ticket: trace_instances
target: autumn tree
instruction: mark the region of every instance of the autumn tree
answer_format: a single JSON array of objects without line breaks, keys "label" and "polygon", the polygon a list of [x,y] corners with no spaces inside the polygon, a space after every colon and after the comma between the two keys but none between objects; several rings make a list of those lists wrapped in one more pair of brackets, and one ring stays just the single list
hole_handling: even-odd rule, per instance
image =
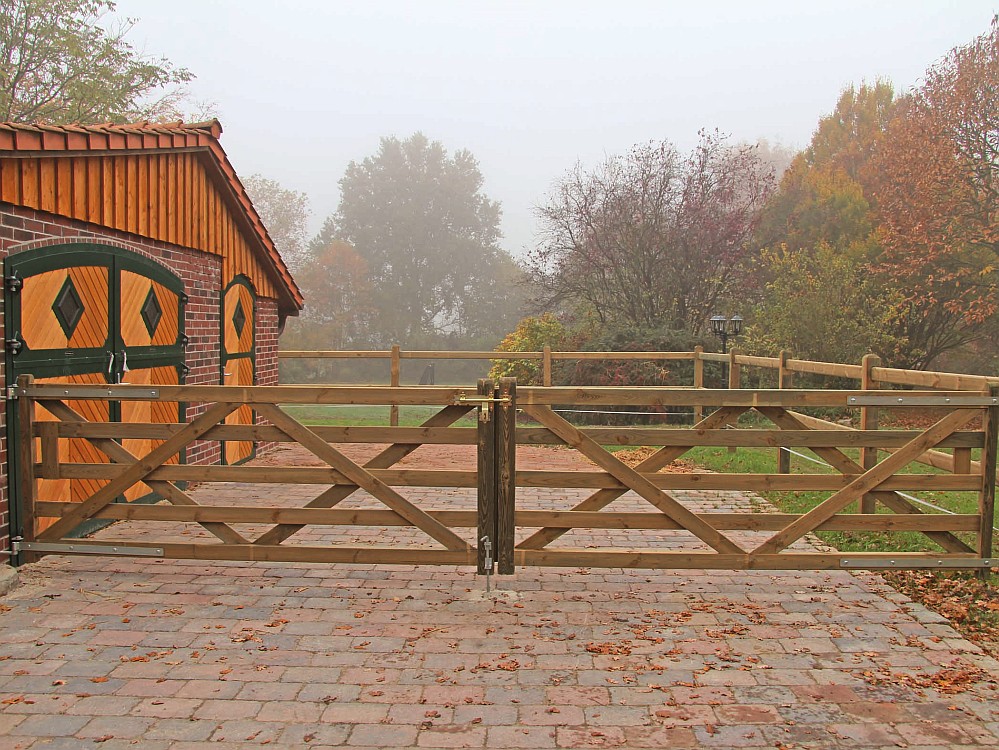
[{"label": "autumn tree", "polygon": [[322,233],[350,244],[368,265],[374,314],[371,333],[381,345],[447,344],[492,332],[497,340],[516,318],[506,314],[501,321],[483,320],[478,311],[511,299],[509,285],[512,261],[499,247],[500,206],[482,193],[483,178],[474,156],[467,149],[449,153],[442,144],[418,133],[405,140],[382,138],[377,154],[349,164],[340,183],[342,200]]},{"label": "autumn tree", "polygon": [[731,146],[718,132],[702,132],[694,151],[683,155],[669,142],[655,142],[635,147],[628,155],[612,157],[590,172],[577,164],[536,211],[541,226],[540,241],[530,256],[530,270],[546,307],[581,306],[592,311],[605,326],[626,324],[645,329],[668,327],[698,332],[732,286],[736,270],[746,256],[747,244],[761,207],[773,188],[772,172],[762,165],[753,146]]},{"label": "autumn tree", "polygon": [[[114,0],[1,0],[0,5],[0,121],[68,123],[179,119],[190,105],[184,85],[194,78],[192,73],[162,57],[147,55],[134,48],[125,38],[135,23],[134,19],[114,20]],[[196,115],[200,120],[213,113],[202,111]]]},{"label": "autumn tree", "polygon": [[910,300],[923,307],[947,310],[958,322],[944,346],[926,353],[929,359],[943,351],[987,334],[996,321],[999,256],[999,41],[999,21],[994,19],[990,30],[963,47],[956,48],[927,71],[924,80],[889,127],[889,135],[876,161],[877,193],[885,252],[880,269],[910,289]]},{"label": "autumn tree", "polygon": [[270,236],[285,262],[293,272],[299,272],[306,260],[308,237],[308,218],[311,213],[308,196],[304,193],[285,188],[277,181],[258,174],[254,174],[242,181]]}]

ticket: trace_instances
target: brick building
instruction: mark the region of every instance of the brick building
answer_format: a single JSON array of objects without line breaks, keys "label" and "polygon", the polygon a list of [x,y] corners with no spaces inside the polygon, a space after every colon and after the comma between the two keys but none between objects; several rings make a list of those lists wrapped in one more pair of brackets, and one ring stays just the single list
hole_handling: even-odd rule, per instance
[{"label": "brick building", "polygon": [[[220,145],[221,125],[213,121],[201,124],[61,126],[0,124],[0,256],[4,263],[4,387],[26,373],[43,382],[165,384],[277,384],[277,339],[286,317],[301,310],[302,297]],[[199,407],[164,403],[84,401],[77,404],[89,421],[190,421]],[[19,533],[16,481],[10,460],[14,402],[8,401],[0,436],[0,550],[7,549],[10,537]],[[198,443],[180,459],[190,463],[236,463],[253,455],[252,443]],[[94,491],[90,480],[44,480],[39,493],[80,500]],[[95,452],[85,440],[64,440],[59,453]],[[230,423],[251,423],[255,415],[246,407],[227,418]],[[125,441],[133,451],[148,451],[148,441]],[[140,499],[141,490],[135,488],[127,500]]]}]

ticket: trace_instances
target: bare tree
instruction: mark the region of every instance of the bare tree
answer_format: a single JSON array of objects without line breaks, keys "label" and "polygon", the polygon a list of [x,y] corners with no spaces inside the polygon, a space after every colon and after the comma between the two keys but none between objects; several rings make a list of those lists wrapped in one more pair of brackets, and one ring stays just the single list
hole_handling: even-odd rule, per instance
[{"label": "bare tree", "polygon": [[530,269],[546,306],[570,305],[587,307],[604,324],[683,328],[698,334],[732,284],[733,273],[746,255],[747,243],[762,206],[774,187],[773,170],[760,161],[755,146],[730,146],[718,132],[701,131],[699,144],[689,155],[681,155],[671,143],[661,142],[638,146],[627,155],[610,158],[591,173],[577,165],[536,212],[541,224],[540,241],[529,258]]}]

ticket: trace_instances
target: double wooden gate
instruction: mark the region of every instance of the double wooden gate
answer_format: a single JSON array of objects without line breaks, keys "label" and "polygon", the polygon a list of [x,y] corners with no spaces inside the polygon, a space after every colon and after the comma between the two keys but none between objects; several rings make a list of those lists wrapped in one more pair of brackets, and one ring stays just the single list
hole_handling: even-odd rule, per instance
[{"label": "double wooden gate", "polygon": [[[712,390],[689,388],[519,388],[511,378],[467,389],[448,387],[323,387],[95,386],[39,384],[24,376],[16,389],[20,454],[21,553],[123,554],[216,560],[476,565],[479,572],[512,573],[515,566],[765,569],[819,569],[899,567],[991,568],[999,401],[998,393],[780,390]],[[659,472],[693,448],[704,445],[807,448],[833,469],[825,474]],[[312,464],[185,465],[170,462],[191,443],[202,440],[295,443],[308,453]],[[422,424],[414,427],[313,425],[294,417],[292,406],[377,405],[438,407]],[[109,424],[87,418],[75,405],[90,401],[204,403],[204,411],[190,423]],[[691,429],[652,427],[579,427],[563,415],[568,410],[605,411],[620,407],[664,412],[683,407],[707,414]],[[918,532],[928,543],[925,551],[845,553],[818,549],[804,538],[810,533],[831,530],[866,532]],[[811,409],[888,409],[917,407],[933,417],[921,429],[819,429],[823,423],[801,411]],[[711,493],[769,491],[826,493],[806,513],[786,514],[710,503]],[[565,445],[584,459],[562,469],[517,464],[519,446]],[[910,492],[951,492],[974,498],[975,512],[929,513]],[[412,454],[427,445],[464,446],[465,466],[427,469]],[[95,539],[71,539],[73,531],[91,518],[124,521]],[[124,502],[127,489],[143,482],[167,502],[148,506]],[[608,446],[655,446],[637,466],[621,460]],[[949,470],[926,473],[909,468],[932,452],[947,456]],[[58,493],[62,480],[87,479],[95,489],[82,499]],[[254,410],[268,425],[229,424],[227,418],[242,407]],[[60,449],[69,440],[86,441],[99,460]],[[358,459],[341,444],[373,444],[379,447]],[[191,493],[184,483],[220,483],[216,492]],[[129,448],[129,440],[153,441],[145,452]],[[314,535],[332,529],[349,532],[334,538]],[[58,419],[38,420],[39,407]],[[395,532],[404,528],[413,533],[404,542]],[[846,512],[872,506],[877,512]]]}]

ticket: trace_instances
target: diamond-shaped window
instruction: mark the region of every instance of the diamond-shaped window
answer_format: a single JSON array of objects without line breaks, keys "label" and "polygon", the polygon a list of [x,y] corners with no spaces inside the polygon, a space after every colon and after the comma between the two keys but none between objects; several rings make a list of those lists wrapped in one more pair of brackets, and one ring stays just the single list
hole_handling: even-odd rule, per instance
[{"label": "diamond-shaped window", "polygon": [[56,297],[52,309],[63,331],[68,338],[72,336],[83,314],[85,308],[71,277],[67,276],[66,280]]},{"label": "diamond-shaped window", "polygon": [[140,310],[140,315],[150,336],[154,335],[162,316],[162,309],[158,301],[154,288],[150,287],[148,294]]},{"label": "diamond-shaped window", "polygon": [[241,300],[237,300],[234,312],[232,317],[232,321],[238,336],[241,337],[247,321],[246,315]]}]

